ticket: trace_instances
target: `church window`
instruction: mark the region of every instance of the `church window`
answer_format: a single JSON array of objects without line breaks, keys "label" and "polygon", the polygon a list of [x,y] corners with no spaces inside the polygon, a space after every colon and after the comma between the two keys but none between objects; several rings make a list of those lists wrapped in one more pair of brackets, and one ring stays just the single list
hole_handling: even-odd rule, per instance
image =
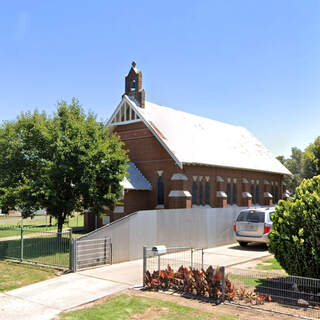
[{"label": "church window", "polygon": [[205,203],[206,205],[210,205],[210,186],[209,182],[206,182],[205,187]]},{"label": "church window", "polygon": [[227,184],[227,202],[228,204],[232,204],[231,191],[231,184],[229,181]]},{"label": "church window", "polygon": [[237,204],[237,186],[235,182],[233,183],[232,198],[232,202],[233,204]]},{"label": "church window", "polygon": [[252,196],[252,204],[255,204],[256,203],[255,192],[255,187],[253,183],[251,184],[251,188],[250,192]]},{"label": "church window", "polygon": [[198,192],[197,183],[194,181],[193,180],[192,187],[192,204],[197,204],[197,196]]},{"label": "church window", "polygon": [[279,190],[277,184],[275,187],[275,193],[274,198],[275,204],[277,204],[279,200]]},{"label": "church window", "polygon": [[161,176],[158,178],[157,187],[157,204],[159,205],[163,205],[164,203],[164,185],[162,177]]},{"label": "church window", "polygon": [[203,185],[201,181],[199,183],[199,204],[202,205],[203,205]]},{"label": "church window", "polygon": [[255,198],[256,202],[254,203],[259,204],[259,195],[260,189],[259,191],[259,186],[257,183],[256,188]]}]

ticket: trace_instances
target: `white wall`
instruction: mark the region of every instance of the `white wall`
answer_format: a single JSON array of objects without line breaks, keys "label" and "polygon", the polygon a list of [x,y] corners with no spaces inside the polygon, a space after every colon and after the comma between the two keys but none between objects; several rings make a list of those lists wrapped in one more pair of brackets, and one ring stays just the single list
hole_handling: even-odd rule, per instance
[{"label": "white wall", "polygon": [[148,247],[159,244],[165,245],[168,247],[183,247],[206,248],[230,243],[234,242],[233,231],[233,222],[242,208],[235,206],[231,206],[227,208],[201,208],[140,211],[130,215],[92,232],[82,237],[83,240],[96,238],[111,237],[113,258],[114,263],[142,258],[142,248],[145,244]]}]

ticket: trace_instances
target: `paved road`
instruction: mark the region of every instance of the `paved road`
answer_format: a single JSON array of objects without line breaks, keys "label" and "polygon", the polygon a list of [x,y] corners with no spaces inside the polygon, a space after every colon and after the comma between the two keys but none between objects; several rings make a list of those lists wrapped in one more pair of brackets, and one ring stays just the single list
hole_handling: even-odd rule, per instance
[{"label": "paved road", "polygon": [[[136,285],[141,285],[142,281],[142,260],[136,260],[84,271],[73,273],[7,292],[0,295],[0,320],[47,320],[52,319],[57,316],[60,312],[123,290]],[[229,266],[264,257],[269,255],[268,251],[264,247],[258,246],[250,246],[247,248],[241,248],[236,244],[216,248],[206,249],[204,257],[206,264],[222,265]],[[182,253],[179,260],[185,257]],[[173,258],[169,256],[168,259]]]}]

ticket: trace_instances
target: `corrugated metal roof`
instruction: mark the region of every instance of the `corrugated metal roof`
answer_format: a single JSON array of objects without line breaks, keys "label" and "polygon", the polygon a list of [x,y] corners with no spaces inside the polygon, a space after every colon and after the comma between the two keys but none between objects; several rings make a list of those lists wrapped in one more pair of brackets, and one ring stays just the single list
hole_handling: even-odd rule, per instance
[{"label": "corrugated metal roof", "polygon": [[197,164],[246,169],[284,174],[291,174],[273,155],[270,151],[266,148],[246,129],[242,127],[228,124],[162,106],[146,101],[145,108],[141,108],[131,101],[130,101],[137,112],[153,131],[157,134],[158,138],[168,150],[181,164]]},{"label": "corrugated metal roof", "polygon": [[143,175],[135,165],[133,162],[128,162],[128,170],[129,176],[125,178],[123,182],[121,183],[125,190],[152,190],[152,187],[150,183]]}]

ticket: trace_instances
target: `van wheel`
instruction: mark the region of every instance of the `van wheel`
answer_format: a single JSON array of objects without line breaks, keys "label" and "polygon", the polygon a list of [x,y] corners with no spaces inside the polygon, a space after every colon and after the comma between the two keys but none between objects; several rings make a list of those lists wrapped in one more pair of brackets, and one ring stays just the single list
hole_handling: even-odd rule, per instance
[{"label": "van wheel", "polygon": [[247,246],[248,242],[246,242],[240,241],[239,243],[241,247],[243,247]]}]

